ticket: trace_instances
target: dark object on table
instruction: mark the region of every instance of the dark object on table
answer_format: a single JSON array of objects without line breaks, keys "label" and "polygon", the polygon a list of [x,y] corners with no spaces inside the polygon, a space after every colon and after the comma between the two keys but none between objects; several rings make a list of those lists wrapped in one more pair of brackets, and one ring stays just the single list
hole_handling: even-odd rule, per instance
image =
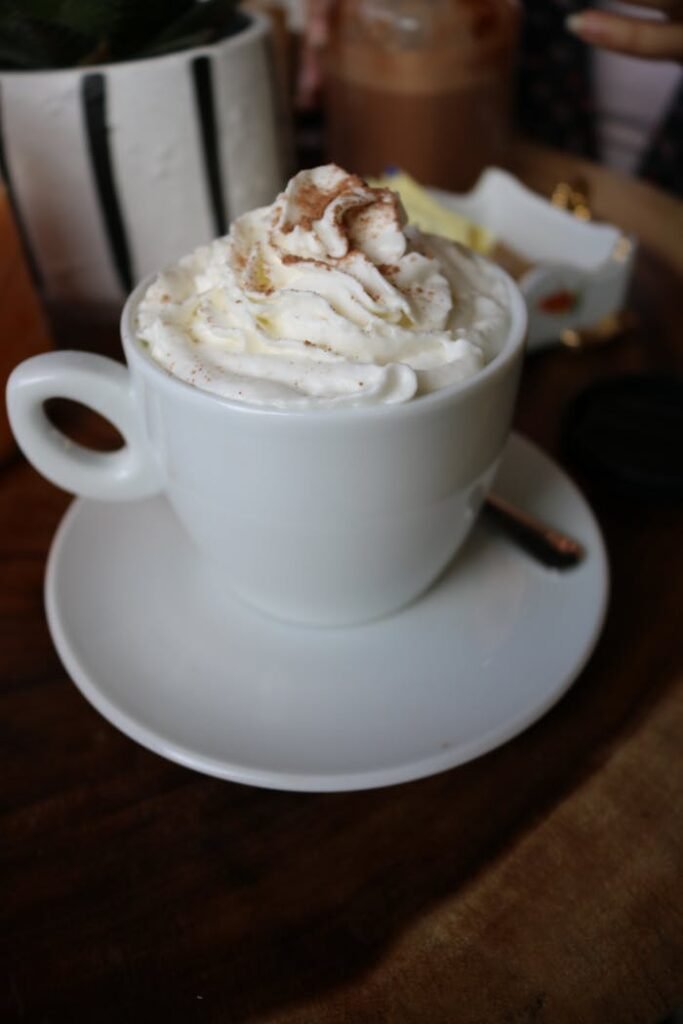
[{"label": "dark object on table", "polygon": [[492,492],[486,500],[484,508],[489,517],[494,519],[505,532],[525,550],[544,565],[552,568],[561,569],[570,568],[576,565],[583,559],[585,552],[581,544],[573,538],[506,501]]},{"label": "dark object on table", "polygon": [[562,440],[566,456],[589,475],[624,495],[640,498],[679,498],[683,496],[683,380],[661,375],[625,375],[600,381],[579,395],[570,406],[564,418]]}]

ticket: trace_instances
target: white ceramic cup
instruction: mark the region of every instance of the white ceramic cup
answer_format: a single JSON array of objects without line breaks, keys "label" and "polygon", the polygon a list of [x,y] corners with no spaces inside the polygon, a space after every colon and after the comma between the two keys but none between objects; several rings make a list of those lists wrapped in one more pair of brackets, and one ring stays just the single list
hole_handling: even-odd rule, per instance
[{"label": "white ceramic cup", "polygon": [[[419,595],[441,573],[467,536],[490,486],[510,428],[524,350],[527,317],[525,303],[510,277],[498,270],[508,293],[511,325],[498,355],[473,378],[402,404],[288,411],[243,404],[202,391],[172,376],[155,363],[135,337],[135,309],[150,281],[143,281],[130,296],[122,314],[121,331],[128,367],[98,355],[72,352],[49,353],[26,360],[10,376],[7,393],[10,422],[20,448],[37,469],[54,484],[89,499],[128,500],[164,493],[212,574],[244,600],[280,618],[309,624],[344,625],[366,621],[393,612]],[[115,425],[127,443],[118,452],[104,454],[78,447],[48,422],[43,403],[53,397],[72,399],[91,407]]]}]

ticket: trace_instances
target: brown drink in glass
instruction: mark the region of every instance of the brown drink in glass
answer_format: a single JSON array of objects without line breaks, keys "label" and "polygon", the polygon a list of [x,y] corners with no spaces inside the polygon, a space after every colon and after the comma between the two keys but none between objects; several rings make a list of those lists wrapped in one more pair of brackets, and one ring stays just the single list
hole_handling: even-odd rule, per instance
[{"label": "brown drink in glass", "polygon": [[376,175],[393,166],[405,170],[422,183],[461,191],[470,188],[484,167],[502,161],[510,134],[510,104],[520,12],[516,0],[343,0],[335,9],[326,61],[326,109],[328,158],[366,175]]}]

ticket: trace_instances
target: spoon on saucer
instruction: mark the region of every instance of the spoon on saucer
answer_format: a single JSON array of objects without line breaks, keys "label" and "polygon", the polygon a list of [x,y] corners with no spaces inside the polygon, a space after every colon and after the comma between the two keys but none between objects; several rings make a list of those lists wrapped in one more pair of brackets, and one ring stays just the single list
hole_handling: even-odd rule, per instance
[{"label": "spoon on saucer", "polygon": [[484,507],[488,515],[517,543],[528,553],[546,566],[559,569],[566,569],[577,565],[585,555],[584,547],[575,539],[520,509],[494,493],[490,493],[485,502]]}]

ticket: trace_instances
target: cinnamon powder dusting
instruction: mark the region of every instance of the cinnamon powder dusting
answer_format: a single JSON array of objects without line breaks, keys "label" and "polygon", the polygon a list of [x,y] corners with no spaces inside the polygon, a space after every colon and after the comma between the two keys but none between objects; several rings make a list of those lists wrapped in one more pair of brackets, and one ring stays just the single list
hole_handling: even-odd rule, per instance
[{"label": "cinnamon powder dusting", "polygon": [[329,271],[332,269],[330,265],[319,259],[307,256],[305,257],[285,253],[280,257],[281,261],[284,265],[295,265],[299,263],[304,263],[308,265],[313,265]]},{"label": "cinnamon powder dusting", "polygon": [[321,219],[328,205],[338,197],[358,189],[363,189],[366,185],[358,175],[349,175],[334,188],[326,191],[321,189],[312,183],[301,185],[297,193],[298,216],[296,222],[283,225],[283,230],[290,233],[297,225],[306,230],[310,230],[315,222]]}]

